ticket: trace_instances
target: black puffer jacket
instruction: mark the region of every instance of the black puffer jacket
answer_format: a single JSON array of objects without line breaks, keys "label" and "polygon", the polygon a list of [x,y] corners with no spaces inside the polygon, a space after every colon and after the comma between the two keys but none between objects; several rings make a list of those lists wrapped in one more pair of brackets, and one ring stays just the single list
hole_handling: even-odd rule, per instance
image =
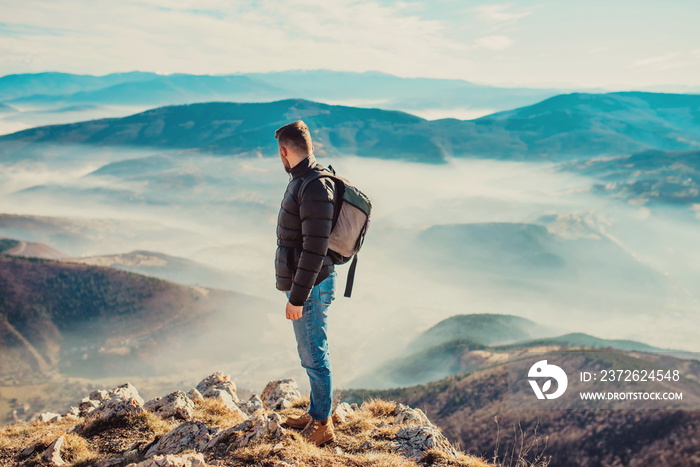
[{"label": "black puffer jacket", "polygon": [[290,290],[289,302],[300,307],[309,296],[312,288],[330,275],[334,268],[333,260],[327,254],[329,237],[331,232],[334,209],[334,181],[326,177],[312,181],[307,185],[303,194],[303,199],[299,199],[299,190],[304,180],[310,175],[324,168],[316,162],[315,157],[311,155],[294,166],[290,172],[291,178],[284,195],[278,217],[277,228],[277,247],[275,260],[276,280],[276,289],[284,291]]}]

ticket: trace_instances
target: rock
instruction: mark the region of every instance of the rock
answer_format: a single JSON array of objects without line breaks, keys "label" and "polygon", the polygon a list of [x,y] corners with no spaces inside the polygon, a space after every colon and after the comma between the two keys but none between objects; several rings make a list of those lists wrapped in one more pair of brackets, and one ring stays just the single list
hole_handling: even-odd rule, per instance
[{"label": "rock", "polygon": [[78,411],[79,411],[78,415],[84,417],[88,413],[97,408],[101,404],[98,401],[90,399],[86,397],[79,403],[78,407]]},{"label": "rock", "polygon": [[192,449],[196,451],[201,451],[206,447],[213,437],[219,430],[215,427],[209,428],[202,422],[197,420],[182,423],[172,430],[164,435],[147,450],[144,457],[150,457],[159,454],[177,454],[187,449]]},{"label": "rock", "polygon": [[80,415],[80,409],[76,406],[71,406],[68,411],[64,414],[64,416],[68,416],[71,415],[77,417],[81,416]]},{"label": "rock", "polygon": [[107,395],[107,398],[100,403],[98,407],[86,413],[84,421],[67,431],[72,432],[77,431],[94,422],[106,422],[135,413],[140,413],[144,411],[143,404],[143,400],[134,386],[129,383],[125,383],[110,390]]},{"label": "rock", "polygon": [[42,456],[43,459],[56,466],[62,466],[67,464],[61,457],[60,452],[62,445],[64,441],[64,436],[62,435],[57,438],[47,447]]},{"label": "rock", "polygon": [[412,459],[420,459],[429,449],[436,449],[440,451],[448,457],[457,457],[457,452],[454,448],[439,430],[433,424],[419,425],[410,424],[400,428],[397,433],[396,438],[392,441],[391,446],[393,450],[406,457]]},{"label": "rock", "polygon": [[279,410],[291,407],[293,402],[302,398],[297,384],[295,380],[291,379],[274,380],[269,382],[266,386],[261,395],[263,407],[275,410]]},{"label": "rock", "polygon": [[128,464],[127,467],[207,467],[202,453],[188,453],[180,456],[171,454],[161,455],[156,455],[141,462]]},{"label": "rock", "polygon": [[246,446],[252,442],[267,436],[273,440],[279,439],[283,436],[282,420],[279,414],[275,413],[269,414],[264,414],[260,413],[234,426],[228,428],[220,432],[210,440],[205,449],[211,449],[221,443],[230,443],[229,450]]},{"label": "rock", "polygon": [[195,388],[194,388],[187,392],[187,396],[195,403],[202,402],[204,399],[200,391]]},{"label": "rock", "polygon": [[60,414],[51,412],[44,412],[39,415],[39,419],[44,422],[49,422],[60,421],[62,417]]},{"label": "rock", "polygon": [[36,445],[31,445],[23,449],[20,455],[20,458],[25,458],[30,456],[35,451],[36,447]]},{"label": "rock", "polygon": [[122,467],[127,463],[123,457],[112,457],[95,463],[93,467]]},{"label": "rock", "polygon": [[398,424],[404,424],[408,423],[413,424],[418,424],[433,425],[422,410],[412,408],[403,404],[399,403],[394,410],[395,417],[393,423]]},{"label": "rock", "polygon": [[216,399],[222,402],[227,408],[233,412],[237,412],[244,418],[246,418],[246,414],[240,409],[228,391],[221,390],[217,389],[210,389],[206,397]]},{"label": "rock", "polygon": [[235,383],[233,383],[228,375],[223,374],[223,372],[216,372],[201,381],[195,388],[201,393],[203,397],[221,397],[218,393],[224,392],[229,394],[234,403],[238,402],[237,390]]},{"label": "rock", "polygon": [[153,412],[164,418],[173,417],[179,418],[184,420],[188,420],[192,418],[195,405],[193,401],[182,391],[176,391],[164,397],[157,397],[147,402],[144,406],[145,409]]},{"label": "rock", "polygon": [[245,403],[239,402],[238,404],[239,408],[248,415],[252,415],[259,410],[263,409],[263,403],[261,399],[257,394],[253,394],[248,401],[244,402]]},{"label": "rock", "polygon": [[280,451],[284,448],[284,444],[280,442],[278,443],[277,443],[272,447],[272,451],[276,453]]},{"label": "rock", "polygon": [[342,402],[337,405],[333,413],[333,423],[339,424],[346,423],[348,415],[353,412],[352,408],[347,402]]},{"label": "rock", "polygon": [[268,437],[273,440],[280,439],[283,434],[283,429],[281,426],[282,420],[279,414],[274,413],[270,414],[259,414],[254,416],[249,419],[242,422],[235,427],[241,432],[229,448],[237,449],[248,445],[248,444],[264,437]]},{"label": "rock", "polygon": [[109,397],[109,395],[108,391],[104,390],[96,390],[92,392],[91,392],[88,398],[95,401],[101,402]]}]

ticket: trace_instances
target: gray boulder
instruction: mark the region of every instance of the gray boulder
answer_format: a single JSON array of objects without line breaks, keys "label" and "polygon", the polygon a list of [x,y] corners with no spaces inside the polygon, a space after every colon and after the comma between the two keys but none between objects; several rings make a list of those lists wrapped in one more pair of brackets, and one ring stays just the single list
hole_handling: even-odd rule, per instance
[{"label": "gray boulder", "polygon": [[177,454],[185,450],[190,449],[197,451],[201,451],[205,448],[212,438],[220,430],[215,427],[210,428],[202,422],[198,420],[194,420],[182,423],[164,435],[156,442],[149,447],[145,454],[146,458],[159,454]]},{"label": "gray boulder", "polygon": [[145,409],[153,412],[164,418],[173,417],[188,420],[192,418],[195,405],[193,401],[182,391],[176,391],[164,397],[157,397],[147,402],[144,406]]},{"label": "gray boulder", "polygon": [[294,402],[302,398],[297,384],[294,379],[290,379],[274,380],[269,382],[264,389],[261,396],[263,407],[275,410],[279,410],[291,407]]}]

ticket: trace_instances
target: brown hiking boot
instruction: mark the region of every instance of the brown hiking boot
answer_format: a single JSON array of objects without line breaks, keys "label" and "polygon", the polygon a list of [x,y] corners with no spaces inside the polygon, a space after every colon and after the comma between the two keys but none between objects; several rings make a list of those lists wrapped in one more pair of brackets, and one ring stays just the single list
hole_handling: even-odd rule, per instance
[{"label": "brown hiking boot", "polygon": [[298,417],[293,416],[287,417],[284,423],[288,426],[292,428],[299,429],[303,429],[308,423],[312,419],[309,413],[307,412],[302,415]]},{"label": "brown hiking boot", "polygon": [[312,418],[304,428],[301,433],[308,441],[317,445],[320,446],[334,440],[335,438],[332,419],[333,418],[329,417],[324,420],[317,420]]}]

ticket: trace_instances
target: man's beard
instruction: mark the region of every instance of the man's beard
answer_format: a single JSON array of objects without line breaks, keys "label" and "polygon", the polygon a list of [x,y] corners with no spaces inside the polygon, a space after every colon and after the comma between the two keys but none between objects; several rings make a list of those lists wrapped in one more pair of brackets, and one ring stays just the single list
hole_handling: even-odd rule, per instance
[{"label": "man's beard", "polygon": [[291,172],[291,167],[287,159],[281,156],[281,159],[286,172],[289,173]]}]

